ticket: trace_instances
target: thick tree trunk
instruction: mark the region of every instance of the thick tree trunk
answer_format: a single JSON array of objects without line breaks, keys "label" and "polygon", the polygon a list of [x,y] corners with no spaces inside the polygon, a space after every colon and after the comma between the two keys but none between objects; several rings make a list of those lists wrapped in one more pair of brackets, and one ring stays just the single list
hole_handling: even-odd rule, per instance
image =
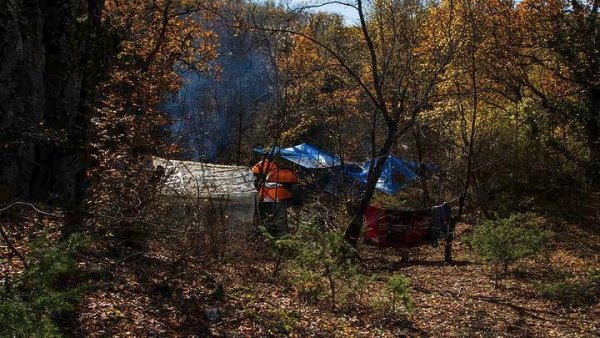
[{"label": "thick tree trunk", "polygon": [[0,95],[0,104],[3,108],[2,134],[8,134],[9,146],[2,149],[4,162],[0,169],[0,184],[8,199],[13,198],[46,201],[58,196],[63,197],[72,189],[66,171],[70,171],[69,160],[73,160],[64,149],[73,114],[77,106],[80,83],[76,58],[80,53],[73,50],[65,50],[65,46],[70,39],[69,32],[64,25],[68,18],[62,11],[61,4],[43,4],[37,1],[8,1],[1,11],[8,14],[3,17],[3,26],[8,28],[1,33],[6,52],[2,57],[3,72],[1,82],[7,85]]},{"label": "thick tree trunk", "polygon": [[[85,12],[81,2],[76,0],[36,1],[7,0],[0,3],[0,42],[4,46],[0,51],[0,105],[2,112],[0,127],[0,136],[5,142],[0,151],[1,158],[0,171],[0,200],[21,199],[57,203],[72,203],[77,200],[78,180],[81,176],[86,119],[83,113],[85,107],[90,107],[89,101],[82,105],[82,97],[90,100],[92,89],[83,87],[89,65],[85,46],[89,39],[89,26],[77,20],[87,14],[101,12],[103,1],[89,1],[90,13]],[[96,20],[99,26],[99,17],[88,15],[89,20]],[[87,80],[85,86],[92,85]]]},{"label": "thick tree trunk", "polygon": [[[86,150],[88,125],[95,100],[95,90],[106,64],[102,50],[101,17],[105,0],[84,0],[25,1],[9,0],[0,3],[0,42],[5,47],[0,50],[0,105],[2,112],[0,127],[0,138],[7,141],[0,149],[0,203],[16,199],[50,203],[62,206],[65,213],[63,236],[67,237],[84,223],[85,171],[90,162]],[[79,21],[83,17],[87,17],[87,21]]]},{"label": "thick tree trunk", "polygon": [[0,2],[0,61],[1,68],[0,77],[0,107],[1,111],[0,134],[2,141],[0,152],[0,200],[5,202],[17,197],[28,197],[34,194],[31,188],[36,166],[36,145],[35,138],[40,135],[40,126],[43,120],[45,100],[43,37],[43,13],[37,1],[23,1],[11,0]]}]

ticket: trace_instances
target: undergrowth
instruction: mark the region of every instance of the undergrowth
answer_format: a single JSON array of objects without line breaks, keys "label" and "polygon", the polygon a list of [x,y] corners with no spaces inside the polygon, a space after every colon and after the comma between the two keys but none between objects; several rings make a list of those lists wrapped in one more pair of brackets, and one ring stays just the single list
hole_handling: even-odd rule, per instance
[{"label": "undergrowth", "polygon": [[[314,303],[325,301],[334,309],[359,304],[367,305],[387,314],[405,314],[411,311],[414,306],[409,290],[410,280],[401,274],[396,274],[387,279],[383,279],[377,275],[368,276],[352,260],[354,249],[344,240],[343,231],[335,229],[325,229],[314,222],[300,222],[296,233],[276,238],[263,229],[263,233],[275,261],[274,274],[275,278],[281,273],[283,278],[295,288],[300,299],[305,302]],[[376,285],[375,289],[365,293],[368,285]]]},{"label": "undergrowth", "polygon": [[0,336],[19,337],[61,337],[61,329],[67,324],[75,309],[75,305],[80,297],[84,287],[80,280],[81,272],[77,265],[76,256],[83,248],[86,242],[81,236],[73,235],[68,240],[58,243],[45,238],[33,241],[31,245],[31,251],[27,258],[29,262],[28,268],[13,281],[5,280],[4,288],[0,292]]},{"label": "undergrowth", "polygon": [[537,288],[541,295],[545,298],[556,301],[565,306],[575,307],[596,305],[600,300],[600,270],[593,269],[585,276],[577,280],[569,280],[566,278],[557,278],[557,280],[545,283],[540,283]]}]

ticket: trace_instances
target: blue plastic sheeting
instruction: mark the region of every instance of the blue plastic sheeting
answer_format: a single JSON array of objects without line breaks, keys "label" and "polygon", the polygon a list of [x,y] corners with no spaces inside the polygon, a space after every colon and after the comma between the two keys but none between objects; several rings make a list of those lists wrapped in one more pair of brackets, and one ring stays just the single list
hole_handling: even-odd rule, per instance
[{"label": "blue plastic sheeting", "polygon": [[[409,162],[400,158],[393,156],[388,156],[384,166],[384,168],[376,185],[376,189],[388,195],[395,195],[405,186],[417,180],[418,176],[409,167],[411,166]],[[361,166],[347,166],[345,169],[348,175],[361,182],[366,184],[371,163],[371,161],[367,161]]]},{"label": "blue plastic sheeting", "polygon": [[302,167],[311,169],[320,168],[327,168],[340,165],[340,159],[336,157],[324,152],[317,148],[307,143],[303,143],[299,145],[287,148],[281,148],[277,147],[270,150],[266,150],[262,148],[256,148],[255,151],[262,154],[272,154],[276,156],[280,156]]}]

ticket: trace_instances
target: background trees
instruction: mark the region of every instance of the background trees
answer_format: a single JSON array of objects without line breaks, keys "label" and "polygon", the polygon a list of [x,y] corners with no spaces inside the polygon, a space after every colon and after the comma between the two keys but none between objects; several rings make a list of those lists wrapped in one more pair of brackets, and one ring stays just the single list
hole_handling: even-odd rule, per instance
[{"label": "background trees", "polygon": [[580,166],[586,173],[592,185],[597,186],[599,174],[600,120],[600,92],[599,88],[600,64],[598,57],[600,31],[598,20],[600,4],[596,1],[552,1],[548,2],[526,1],[519,6],[519,11],[526,29],[525,51],[523,57],[537,67],[540,77],[527,79],[526,84],[532,95],[549,114],[547,119],[568,121],[584,138],[587,149],[587,155],[574,154],[569,145],[559,139],[552,139],[549,144],[566,155],[583,161]]},{"label": "background trees", "polygon": [[[597,1],[534,1],[459,0],[436,2],[392,1],[349,1],[344,5],[358,13],[359,21],[347,26],[339,16],[268,4],[237,1],[203,3],[168,0],[149,2],[73,1],[27,7],[19,2],[5,2],[2,20],[4,41],[2,86],[2,198],[66,203],[82,210],[85,199],[109,206],[114,197],[136,191],[151,179],[140,173],[149,154],[202,158],[218,162],[249,163],[252,146],[309,141],[353,161],[376,158],[364,196],[353,205],[354,217],[345,235],[351,242],[359,236],[363,208],[370,203],[385,155],[392,153],[443,164],[445,180],[420,184],[423,201],[455,200],[458,219],[465,213],[490,217],[516,210],[554,210],[564,215],[573,215],[573,209],[594,207],[590,192],[596,189],[599,170],[598,6]],[[566,204],[555,196],[569,196]]]},{"label": "background trees", "polygon": [[89,148],[95,160],[92,170],[93,181],[92,196],[94,204],[102,207],[115,206],[114,199],[129,196],[124,202],[124,209],[138,205],[146,193],[145,188],[150,179],[147,168],[149,156],[161,154],[165,155],[175,153],[176,145],[171,142],[166,127],[169,122],[168,117],[160,108],[165,99],[180,88],[179,69],[191,68],[200,72],[208,70],[208,62],[216,56],[213,32],[204,28],[194,15],[199,10],[196,6],[183,1],[166,0],[153,2],[142,1],[118,2],[107,1],[106,24],[120,43],[109,76],[99,87],[101,94],[96,111],[91,120],[93,136],[90,140]]}]

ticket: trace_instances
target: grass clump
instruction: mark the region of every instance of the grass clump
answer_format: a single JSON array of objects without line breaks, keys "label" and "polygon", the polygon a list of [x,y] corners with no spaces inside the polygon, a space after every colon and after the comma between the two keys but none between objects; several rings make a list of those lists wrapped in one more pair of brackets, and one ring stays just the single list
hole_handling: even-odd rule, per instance
[{"label": "grass clump", "polygon": [[[409,278],[399,273],[397,273],[388,278],[384,287],[371,301],[371,306],[389,315],[403,317],[412,312],[415,306],[409,288],[411,283]],[[377,275],[372,278],[375,279],[380,279]]]}]

